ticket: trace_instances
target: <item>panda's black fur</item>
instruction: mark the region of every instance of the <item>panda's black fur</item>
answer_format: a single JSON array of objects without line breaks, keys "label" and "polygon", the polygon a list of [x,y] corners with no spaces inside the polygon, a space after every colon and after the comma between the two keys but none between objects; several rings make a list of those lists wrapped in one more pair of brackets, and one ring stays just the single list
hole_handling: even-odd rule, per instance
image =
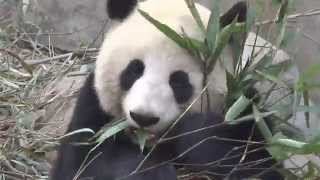
[{"label": "panda's black fur", "polygon": [[[201,113],[187,113],[173,128],[162,143],[158,145],[147,159],[142,167],[137,173],[130,175],[144,158],[150,149],[148,149],[142,154],[137,143],[133,143],[131,138],[124,132],[117,134],[115,138],[111,138],[107,140],[91,153],[82,170],[80,168],[88,153],[95,145],[75,145],[76,142],[86,142],[91,136],[91,134],[77,134],[63,140],[59,149],[58,156],[50,177],[51,180],[70,180],[74,179],[91,180],[113,180],[121,178],[131,180],[176,180],[177,176],[176,167],[184,167],[189,170],[195,172],[203,172],[217,179],[241,179],[251,177],[257,177],[267,180],[278,180],[283,179],[281,175],[271,168],[277,165],[265,149],[264,141],[262,137],[255,127],[254,121],[248,121],[235,125],[228,125],[223,122],[223,117],[218,114],[209,112]],[[88,77],[80,92],[73,117],[67,131],[68,132],[84,128],[89,128],[96,132],[113,119],[113,116],[102,110],[94,85],[94,72],[88,76]],[[108,0],[109,5],[108,11],[112,13],[113,18],[122,19],[129,15],[131,10],[137,2],[125,0]],[[224,17],[226,22],[232,20],[237,14],[237,9],[244,6],[243,2],[233,7],[233,14]],[[130,89],[130,80],[124,78],[123,86]],[[121,11],[116,11],[120,5],[126,7]],[[243,18],[243,14],[238,14],[239,19]],[[256,143],[248,144],[247,141]]]},{"label": "panda's black fur", "polygon": [[[127,175],[133,170],[144,157],[141,153],[139,147],[132,143],[129,138],[121,134],[116,140],[110,139],[105,142],[98,148],[94,152],[88,159],[97,158],[84,170],[79,179],[111,180]],[[94,76],[92,73],[87,79],[81,90],[74,112],[74,115],[67,131],[69,132],[83,128],[89,128],[95,131],[97,131],[112,119],[112,116],[103,112],[99,105],[99,102],[93,86],[93,80]],[[87,142],[89,136],[85,136],[84,134],[79,134],[66,139],[62,142],[56,162],[55,167],[52,172],[51,180],[72,180],[75,176],[87,154],[93,146],[79,146],[70,144],[73,142]],[[165,166],[154,170],[128,178],[129,180],[150,179],[168,180],[175,177],[175,170],[170,166]],[[97,157],[96,157],[100,152],[104,152]]]},{"label": "panda's black fur", "polygon": [[[210,171],[215,178],[220,179],[228,175],[230,179],[241,179],[245,177],[250,177],[263,172],[261,178],[275,180],[282,179],[279,173],[272,170],[268,171],[262,171],[266,168],[272,167],[275,163],[264,148],[263,139],[259,133],[254,130],[254,122],[249,121],[236,125],[230,125],[222,124],[223,118],[217,114],[211,113],[197,113],[184,116],[168,136],[174,138],[160,145],[154,152],[150,160],[146,162],[147,166],[156,166],[156,168],[131,176],[126,179],[135,180],[172,180],[176,179],[176,173],[174,165],[185,165],[186,168],[197,171]],[[125,134],[120,134],[114,139],[109,139],[93,152],[88,159],[94,159],[84,171],[80,174],[80,179],[111,180],[129,175],[145,157],[141,152],[138,146],[131,141]],[[68,132],[83,128],[90,128],[95,131],[97,131],[112,119],[111,115],[104,113],[100,107],[93,85],[93,73],[87,79],[81,90],[75,109],[73,118],[68,128]],[[74,178],[87,154],[93,146],[83,146],[72,145],[72,142],[85,142],[89,136],[80,134],[64,140],[61,145],[54,169],[52,172],[51,180],[70,180]],[[180,137],[176,137],[182,134],[206,127],[211,128]],[[261,144],[250,145],[246,146],[248,139],[253,142],[260,142]],[[170,163],[158,166],[161,162],[176,159]],[[193,149],[192,147],[202,141],[204,141]],[[244,150],[248,153],[243,158]],[[245,160],[240,163],[241,158]]]}]

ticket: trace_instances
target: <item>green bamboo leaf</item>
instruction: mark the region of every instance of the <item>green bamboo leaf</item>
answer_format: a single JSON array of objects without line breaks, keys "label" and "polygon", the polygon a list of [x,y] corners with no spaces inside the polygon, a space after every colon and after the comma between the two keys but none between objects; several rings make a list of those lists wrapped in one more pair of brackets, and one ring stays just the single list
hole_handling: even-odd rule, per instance
[{"label": "green bamboo leaf", "polygon": [[315,136],[314,138],[307,142],[291,139],[282,135],[283,136],[276,135],[272,140],[270,148],[273,149],[271,148],[277,149],[277,148],[281,150],[287,154],[307,154],[320,153],[320,140],[319,136]]},{"label": "green bamboo leaf", "polygon": [[281,3],[281,0],[272,0],[272,5],[275,5],[273,6],[278,5]]},{"label": "green bamboo leaf", "polygon": [[257,10],[257,9],[253,7],[254,8],[248,8],[248,10],[246,20],[246,32],[250,32],[251,29],[254,24],[255,24],[257,15],[258,15]]},{"label": "green bamboo leaf", "polygon": [[229,109],[226,114],[225,119],[228,123],[233,124],[238,123],[234,121],[251,103],[252,102],[243,95],[242,96],[238,98],[238,99]]},{"label": "green bamboo leaf", "polygon": [[227,83],[228,91],[233,92],[237,90],[238,88],[237,80],[236,77],[233,77],[235,76],[226,70],[226,75]]},{"label": "green bamboo leaf", "polygon": [[106,126],[103,128],[98,132],[99,136],[96,138],[95,142],[99,144],[103,143],[105,140],[121,131],[129,127],[129,123],[124,119],[123,119],[114,123],[110,126]]},{"label": "green bamboo leaf", "polygon": [[227,87],[228,91],[227,96],[225,100],[225,109],[229,109],[238,98],[242,95],[243,95],[243,90],[242,92],[243,87],[240,85],[242,84],[237,77],[233,77],[235,76],[226,70],[225,72],[226,72]]},{"label": "green bamboo leaf", "polygon": [[253,107],[253,112],[255,119],[257,125],[260,131],[264,137],[267,141],[267,142],[271,142],[272,141],[272,137],[273,137],[271,132],[265,121],[262,116],[258,109],[254,104]]},{"label": "green bamboo leaf", "polygon": [[283,0],[280,7],[277,18],[278,34],[279,34],[276,40],[276,47],[281,47],[283,41],[285,37],[287,26],[287,20],[289,5],[289,0]]},{"label": "green bamboo leaf", "polygon": [[320,105],[315,105],[311,106],[298,106],[297,108],[297,112],[309,112],[316,113],[320,113]]},{"label": "green bamboo leaf", "polygon": [[201,59],[201,54],[206,53],[207,49],[204,43],[198,40],[188,37],[186,33],[185,33],[183,29],[182,28],[183,33],[182,36],[186,42],[186,44],[187,48],[186,48],[189,52],[190,54],[199,59]]},{"label": "green bamboo leaf", "polygon": [[272,63],[273,59],[272,56],[269,56],[267,55],[265,56],[259,61],[255,64],[252,64],[250,68],[250,69],[255,70],[263,71],[266,67],[269,67]]},{"label": "green bamboo leaf", "polygon": [[255,2],[257,3],[250,3],[251,6],[253,6],[249,9],[255,9],[257,14],[256,15],[257,19],[259,19],[259,21],[262,17],[264,13],[263,13],[265,9],[265,0],[256,0]]},{"label": "green bamboo leaf", "polygon": [[[234,122],[238,122],[251,121],[255,118],[254,115],[250,114],[252,115],[249,115],[243,116],[234,120]],[[261,113],[261,117],[264,118],[269,117],[276,114],[278,112],[276,111],[270,111],[272,112]]]},{"label": "green bamboo leaf", "polygon": [[266,73],[258,70],[255,70],[256,73],[261,76],[265,78],[265,79],[275,83],[283,87],[289,88],[284,82],[275,76],[274,76],[271,74]]},{"label": "green bamboo leaf", "polygon": [[320,153],[320,142],[316,143],[308,143],[291,139],[279,139],[275,141],[272,144],[284,148],[283,150],[285,150],[289,153],[300,154],[305,154]]},{"label": "green bamboo leaf", "polygon": [[[304,105],[309,106],[310,102],[309,91],[307,90],[306,89],[303,93],[303,97]],[[306,111],[304,112],[306,123],[306,127],[309,128],[310,128],[310,112]]]},{"label": "green bamboo leaf", "polygon": [[300,78],[301,81],[307,81],[308,79],[312,79],[318,75],[320,74],[320,63],[316,63],[318,64],[313,64],[305,70],[302,74]]},{"label": "green bamboo leaf", "polygon": [[318,64],[314,64],[309,67],[303,72],[295,86],[295,89],[300,92],[302,91],[309,90],[313,88],[317,88],[320,87],[320,83],[316,80],[315,81],[315,77],[319,75],[320,73],[320,63],[316,63]]},{"label": "green bamboo leaf", "polygon": [[293,62],[287,61],[281,62],[276,64],[272,64],[272,60],[274,60],[269,56],[265,56],[264,58],[259,61],[256,65],[254,65],[252,69],[254,70],[258,70],[264,72],[268,74],[270,74],[276,77],[278,77],[281,73],[286,72],[293,66],[292,63]]},{"label": "green bamboo leaf", "polygon": [[[291,124],[284,123],[278,126],[279,131],[287,137],[289,137],[296,140],[302,141],[306,141],[306,137],[303,131],[298,128],[294,126]],[[280,112],[283,110],[279,109],[279,113]]]},{"label": "green bamboo leaf", "polygon": [[295,149],[300,149],[304,148],[305,145],[307,145],[307,143],[301,141],[297,141],[292,139],[278,139],[272,143],[277,144],[288,147]]},{"label": "green bamboo leaf", "polygon": [[91,129],[89,128],[81,128],[83,129],[79,129],[68,133],[56,139],[60,140],[74,135],[82,133],[89,133],[93,135],[96,133]]},{"label": "green bamboo leaf", "polygon": [[147,20],[151,23],[159,30],[169,38],[179,45],[181,47],[185,49],[188,49],[188,46],[185,39],[175,31],[173,29],[166,25],[160,22],[153,18],[147,13],[145,11],[138,9],[139,13]]},{"label": "green bamboo leaf", "polygon": [[312,144],[317,144],[318,143],[319,145],[320,141],[320,131],[316,131],[316,133],[311,137],[309,142]]},{"label": "green bamboo leaf", "polygon": [[279,145],[276,143],[278,139],[281,139],[288,138],[280,132],[274,135],[270,144],[271,145],[267,147],[267,151],[272,155],[272,157],[279,161],[282,161],[288,159],[290,156],[290,152],[284,150],[283,146]]},{"label": "green bamboo leaf", "polygon": [[276,47],[282,47],[283,40],[285,39],[286,31],[287,27],[286,29],[287,25],[287,21],[283,21],[285,22],[281,22],[279,25],[279,31],[278,35],[279,34],[276,41]]},{"label": "green bamboo leaf", "polygon": [[293,66],[292,62],[288,61],[285,61],[280,63],[274,64],[272,64],[267,67],[262,71],[268,72],[268,74],[272,74],[274,76],[279,76],[281,73],[286,72]]},{"label": "green bamboo leaf", "polygon": [[229,44],[230,39],[232,34],[235,33],[240,33],[245,31],[245,23],[236,23],[237,18],[235,18],[233,22],[229,25],[222,29],[222,30],[219,34],[219,36],[216,42],[215,48],[209,59],[209,63],[207,72],[211,72],[214,68],[217,60],[221,54],[226,45]]},{"label": "green bamboo leaf", "polygon": [[201,17],[197,9],[196,8],[194,0],[185,0],[186,3],[192,15],[198,26],[203,33],[204,35],[206,31],[206,29],[201,19]]},{"label": "green bamboo leaf", "polygon": [[297,113],[297,109],[300,104],[301,100],[301,96],[302,97],[300,92],[296,90],[294,90],[293,95],[293,100],[292,109],[293,115],[293,119],[296,119]]},{"label": "green bamboo leaf", "polygon": [[206,38],[206,40],[208,44],[208,46],[211,51],[214,49],[215,49],[216,41],[220,28],[220,4],[221,4],[220,0],[213,0],[212,4],[211,13],[207,27]]},{"label": "green bamboo leaf", "polygon": [[309,143],[307,144],[301,149],[296,153],[300,154],[319,154],[320,152],[320,143],[319,141],[316,143]]},{"label": "green bamboo leaf", "polygon": [[277,16],[277,20],[278,22],[285,21],[286,16],[288,12],[289,2],[289,0],[283,0],[282,2],[281,0],[281,5]]},{"label": "green bamboo leaf", "polygon": [[137,137],[137,140],[141,151],[142,153],[144,149],[147,141],[150,135],[151,134],[146,131],[142,129],[138,129],[135,133]]}]

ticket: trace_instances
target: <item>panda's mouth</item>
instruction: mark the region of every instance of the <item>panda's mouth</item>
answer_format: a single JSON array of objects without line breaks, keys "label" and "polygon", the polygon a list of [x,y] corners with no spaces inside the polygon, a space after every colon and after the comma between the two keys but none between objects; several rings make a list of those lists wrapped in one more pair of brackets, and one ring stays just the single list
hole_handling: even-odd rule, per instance
[{"label": "panda's mouth", "polygon": [[140,128],[136,127],[130,127],[128,128],[127,129],[127,130],[134,133],[140,131],[144,131],[151,135],[155,135],[155,133],[151,131],[146,128],[144,128],[138,127]]},{"label": "panda's mouth", "polygon": [[128,136],[129,137],[130,137],[132,141],[136,144],[140,144],[141,141],[145,141],[145,146],[148,147],[152,147],[158,141],[159,137],[160,136],[151,131],[147,129],[143,128],[130,127],[125,130],[125,131]]}]

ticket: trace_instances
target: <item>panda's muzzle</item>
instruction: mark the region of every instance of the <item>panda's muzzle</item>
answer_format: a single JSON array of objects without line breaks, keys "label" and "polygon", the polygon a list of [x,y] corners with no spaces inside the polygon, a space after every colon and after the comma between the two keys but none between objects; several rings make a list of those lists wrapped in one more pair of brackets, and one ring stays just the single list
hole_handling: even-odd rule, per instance
[{"label": "panda's muzzle", "polygon": [[146,127],[151,126],[157,123],[160,119],[159,117],[155,117],[148,115],[141,114],[133,112],[130,111],[130,115],[132,119],[133,120],[141,127]]}]

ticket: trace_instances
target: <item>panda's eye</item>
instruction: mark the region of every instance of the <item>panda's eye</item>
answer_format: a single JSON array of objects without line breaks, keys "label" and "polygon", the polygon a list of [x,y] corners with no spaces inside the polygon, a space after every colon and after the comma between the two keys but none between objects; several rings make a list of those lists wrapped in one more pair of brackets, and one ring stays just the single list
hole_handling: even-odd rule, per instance
[{"label": "panda's eye", "polygon": [[135,59],[131,61],[127,66],[121,73],[120,78],[120,85],[122,89],[126,91],[130,89],[136,80],[140,78],[143,74],[145,67],[144,63],[140,60],[139,59]]},{"label": "panda's eye", "polygon": [[187,102],[191,97],[193,93],[193,87],[190,83],[189,81],[189,77],[187,73],[183,71],[175,71],[170,75],[169,84],[173,90],[176,101],[180,104]]}]

